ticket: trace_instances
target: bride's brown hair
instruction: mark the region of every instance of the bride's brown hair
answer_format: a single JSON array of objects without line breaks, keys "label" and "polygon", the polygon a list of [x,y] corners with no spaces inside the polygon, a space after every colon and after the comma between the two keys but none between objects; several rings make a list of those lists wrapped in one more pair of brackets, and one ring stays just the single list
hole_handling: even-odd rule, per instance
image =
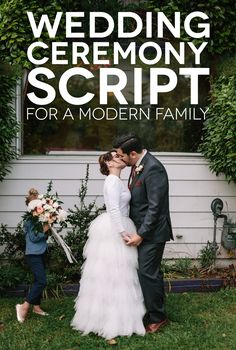
[{"label": "bride's brown hair", "polygon": [[100,168],[100,172],[104,175],[109,175],[109,169],[107,163],[107,162],[112,160],[113,159],[112,152],[113,151],[110,151],[104,154],[100,155],[99,160]]}]

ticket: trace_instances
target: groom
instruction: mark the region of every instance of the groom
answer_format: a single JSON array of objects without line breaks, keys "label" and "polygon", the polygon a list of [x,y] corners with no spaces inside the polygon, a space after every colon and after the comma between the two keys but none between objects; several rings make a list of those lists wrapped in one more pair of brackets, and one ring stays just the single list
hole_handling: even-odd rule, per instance
[{"label": "groom", "polygon": [[126,239],[128,245],[138,246],[138,252],[139,268],[138,273],[147,312],[145,317],[146,333],[154,333],[167,323],[167,317],[165,312],[164,299],[164,287],[163,274],[160,267],[166,241],[173,239],[169,209],[169,190],[167,173],[162,163],[149,153],[147,150],[143,149],[141,141],[139,137],[133,134],[129,134],[117,138],[112,146],[117,150],[117,153],[127,165],[132,166],[129,181],[129,187],[131,192],[130,215],[136,226],[138,232]]}]

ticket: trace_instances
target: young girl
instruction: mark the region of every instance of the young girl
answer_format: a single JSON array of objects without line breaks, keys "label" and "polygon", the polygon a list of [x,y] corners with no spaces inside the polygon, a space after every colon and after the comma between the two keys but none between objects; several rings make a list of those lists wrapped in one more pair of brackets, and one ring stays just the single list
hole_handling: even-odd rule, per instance
[{"label": "young girl", "polygon": [[[41,309],[40,305],[43,291],[46,286],[45,256],[46,255],[48,234],[50,232],[50,228],[48,224],[43,224],[41,230],[36,229],[34,224],[31,219],[27,219],[24,223],[25,238],[26,244],[25,252],[27,263],[31,270],[34,276],[34,281],[24,303],[16,305],[16,309],[17,319],[20,323],[24,322],[29,311],[31,305],[33,305],[33,312],[39,315],[44,316],[49,315]],[[26,198],[26,206],[33,200],[38,198],[38,192],[35,188],[30,189]]]}]

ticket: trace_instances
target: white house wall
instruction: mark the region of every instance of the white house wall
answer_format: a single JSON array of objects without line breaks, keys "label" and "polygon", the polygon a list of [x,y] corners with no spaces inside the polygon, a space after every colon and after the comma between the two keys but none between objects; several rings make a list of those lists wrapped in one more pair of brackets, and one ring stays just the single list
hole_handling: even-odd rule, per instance
[{"label": "white house wall", "polygon": [[[167,244],[165,258],[173,258],[184,257],[197,258],[199,252],[206,244],[208,240],[213,241],[213,217],[210,207],[212,200],[217,197],[221,198],[224,203],[223,212],[236,222],[236,187],[234,183],[229,184],[221,177],[217,177],[210,172],[206,161],[199,154],[156,154],[157,158],[165,165],[169,176],[170,190],[170,207],[175,241]],[[25,156],[12,163],[12,171],[0,185],[0,223],[7,224],[9,228],[14,229],[19,221],[26,208],[24,202],[25,196],[29,188],[35,187],[42,193],[46,191],[49,180],[53,180],[53,187],[64,203],[64,209],[73,208],[74,204],[78,204],[78,191],[86,173],[86,164],[89,164],[89,180],[86,200],[87,204],[95,199],[98,206],[103,205],[102,191],[104,178],[99,172],[97,161],[99,153],[83,152],[85,153],[41,156]],[[226,251],[222,248],[218,259],[222,262],[229,257]],[[217,242],[220,245],[222,222],[219,219],[217,233]],[[130,169],[126,169],[123,174],[123,178],[126,183]]]}]

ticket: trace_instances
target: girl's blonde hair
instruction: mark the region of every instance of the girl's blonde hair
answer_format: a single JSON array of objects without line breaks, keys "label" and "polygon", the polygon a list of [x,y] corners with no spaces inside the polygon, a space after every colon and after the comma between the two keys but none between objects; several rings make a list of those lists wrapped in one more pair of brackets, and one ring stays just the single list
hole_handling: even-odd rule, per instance
[{"label": "girl's blonde hair", "polygon": [[25,196],[25,201],[26,205],[28,205],[30,201],[31,201],[38,198],[39,193],[38,193],[37,189],[33,188],[31,188],[31,190],[30,188],[26,197]]}]

